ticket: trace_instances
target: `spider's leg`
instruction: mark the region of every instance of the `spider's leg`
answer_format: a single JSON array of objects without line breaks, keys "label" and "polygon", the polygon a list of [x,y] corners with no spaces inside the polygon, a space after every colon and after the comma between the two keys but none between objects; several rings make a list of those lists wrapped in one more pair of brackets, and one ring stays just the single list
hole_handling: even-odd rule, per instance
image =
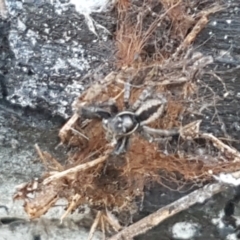
[{"label": "spider's leg", "polygon": [[125,82],[124,87],[124,105],[125,109],[128,109],[129,107],[129,101],[131,93],[131,85],[127,82]]},{"label": "spider's leg", "polygon": [[154,134],[151,134],[146,131],[142,131],[144,130],[140,131],[140,133],[144,139],[145,138],[148,142],[152,143],[153,142],[158,142],[160,143],[168,141],[172,139],[172,136],[166,137],[164,137],[160,135],[161,136],[157,135],[159,136],[154,136]]},{"label": "spider's leg", "polygon": [[78,113],[78,114],[84,118],[91,119],[107,119],[111,117],[112,115],[117,113],[118,111],[115,101],[114,101],[110,99],[109,101],[98,104],[85,105],[79,108]]},{"label": "spider's leg", "polygon": [[166,104],[166,99],[164,98],[160,99],[150,99],[146,101],[139,107],[135,113],[136,113],[137,118],[140,123],[141,127],[142,126],[146,125],[160,118],[164,112]]},{"label": "spider's leg", "polygon": [[121,155],[119,154],[126,152],[129,141],[129,136],[123,136],[125,137],[121,137],[117,140],[117,144],[116,145],[113,153],[117,155]]},{"label": "spider's leg", "polygon": [[134,111],[136,111],[146,99],[152,95],[153,91],[153,87],[151,86],[147,86],[146,89],[144,89],[140,95],[131,108]]},{"label": "spider's leg", "polygon": [[142,126],[142,128],[143,132],[148,134],[151,135],[157,135],[163,137],[168,137],[176,135],[179,135],[180,131],[179,128],[169,129],[170,130],[161,129],[157,129],[146,126]]},{"label": "spider's leg", "polygon": [[80,109],[79,108],[78,114],[84,118],[89,119],[107,119],[111,117],[111,112],[106,110],[105,109],[98,106],[92,105],[88,106],[85,106]]},{"label": "spider's leg", "polygon": [[114,115],[118,113],[118,108],[116,104],[116,101],[115,100],[111,98],[111,99],[108,100],[108,101],[101,104],[101,107],[105,107],[109,108],[110,111],[112,115]]}]

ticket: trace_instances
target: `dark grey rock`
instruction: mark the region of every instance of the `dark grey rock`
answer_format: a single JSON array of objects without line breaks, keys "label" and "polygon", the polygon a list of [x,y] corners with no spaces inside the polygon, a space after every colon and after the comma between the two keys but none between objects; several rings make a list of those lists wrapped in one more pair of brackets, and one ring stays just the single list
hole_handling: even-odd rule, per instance
[{"label": "dark grey rock", "polygon": [[[8,67],[2,66],[0,73],[4,74],[4,85],[7,90],[7,99],[10,103],[19,105],[23,107],[28,106],[35,109],[40,107],[49,110],[54,115],[60,115],[66,118],[71,115],[71,104],[75,97],[79,95],[87,84],[80,80],[89,70],[94,69],[100,65],[105,63],[105,59],[110,56],[111,47],[111,42],[108,35],[102,31],[98,38],[90,32],[84,20],[84,16],[76,12],[74,8],[70,5],[61,10],[61,14],[56,10],[55,6],[46,1],[29,1],[22,2],[9,0],[7,4],[11,15],[10,22],[2,23],[2,26],[5,30],[6,44],[9,50],[1,56],[6,59],[8,57]],[[101,45],[101,51],[98,50]]]}]

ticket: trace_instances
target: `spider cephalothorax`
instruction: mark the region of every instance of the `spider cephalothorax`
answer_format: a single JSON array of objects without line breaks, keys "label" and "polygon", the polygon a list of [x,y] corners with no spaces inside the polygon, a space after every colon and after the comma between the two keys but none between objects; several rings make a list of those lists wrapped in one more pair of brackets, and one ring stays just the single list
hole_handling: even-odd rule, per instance
[{"label": "spider cephalothorax", "polygon": [[112,134],[120,137],[127,136],[133,133],[138,129],[139,125],[139,121],[135,113],[128,111],[124,111],[120,112],[116,115],[107,119],[103,119],[103,125],[104,129],[108,132],[111,132]]},{"label": "spider cephalothorax", "polygon": [[[129,141],[130,136],[134,133],[137,132],[145,136],[150,136],[154,134],[160,135],[162,137],[170,136],[175,135],[179,133],[178,129],[167,130],[150,128],[151,127],[145,126],[161,117],[164,111],[167,102],[165,97],[161,95],[152,96],[145,90],[144,90],[137,101],[133,105],[132,107],[127,107],[127,109],[123,111],[119,111],[114,101],[111,100],[106,103],[97,104],[93,104],[86,106],[81,107],[79,113],[82,117],[92,119],[96,118],[98,119],[102,119],[103,128],[105,129],[107,138],[115,147],[114,153],[119,154],[125,152]],[[129,106],[128,104],[125,100],[125,105]]]}]

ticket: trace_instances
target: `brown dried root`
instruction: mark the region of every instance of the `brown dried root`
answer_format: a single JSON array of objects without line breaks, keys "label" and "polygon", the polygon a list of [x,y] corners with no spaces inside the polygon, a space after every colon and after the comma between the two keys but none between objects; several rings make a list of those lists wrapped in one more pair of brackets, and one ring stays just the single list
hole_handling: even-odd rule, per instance
[{"label": "brown dried root", "polygon": [[61,224],[63,220],[69,213],[70,213],[77,208],[77,207],[79,203],[80,198],[81,200],[81,196],[78,194],[77,194],[73,196],[72,199],[72,200],[69,205],[67,210],[66,211],[61,217]]},{"label": "brown dried root", "polygon": [[99,158],[87,163],[79,165],[61,172],[57,173],[55,173],[51,176],[47,178],[43,181],[43,184],[46,185],[53,181],[55,181],[64,177],[68,175],[74,174],[80,171],[84,171],[97,165],[104,162],[107,159],[108,155],[103,155],[105,156],[99,157]]},{"label": "brown dried root", "polygon": [[[58,192],[62,190],[62,186],[60,185],[53,185],[42,187],[36,180],[34,181],[26,184],[22,184],[19,186],[17,186],[17,191],[13,198],[14,200],[18,199],[22,199],[25,201],[24,205],[24,209],[31,219],[38,218],[47,212],[57,201],[59,199]],[[31,197],[29,197],[29,194],[34,195]]]},{"label": "brown dried root", "polygon": [[199,33],[207,24],[209,15],[224,9],[217,3],[211,6],[207,4],[205,9],[201,10],[197,10],[197,1],[191,3],[191,8],[195,10],[191,13],[187,13],[188,5],[185,1],[179,0],[177,1],[173,0],[169,1],[163,0],[159,1],[143,2],[141,6],[137,6],[132,2],[119,1],[118,8],[119,17],[117,34],[116,32],[118,65],[120,67],[129,67],[133,66],[137,68],[143,67],[149,63],[157,62],[161,62],[171,56],[171,54],[177,55],[191,44]]},{"label": "brown dried root", "polygon": [[95,219],[92,225],[88,236],[88,240],[92,240],[94,234],[97,228],[97,227],[99,224],[101,220],[101,218],[102,212],[100,211],[98,211]]},{"label": "brown dried root", "polygon": [[96,231],[98,226],[100,226],[103,233],[103,239],[107,238],[106,237],[105,234],[105,228],[106,224],[108,224],[113,228],[115,232],[119,232],[122,228],[118,220],[110,211],[106,209],[105,211],[97,211],[97,214],[94,221],[92,225],[89,233],[88,240],[90,240],[92,239],[94,234]]},{"label": "brown dried root", "polygon": [[[156,142],[151,143],[136,134],[131,139],[130,147],[124,157],[110,157],[109,154],[112,150],[105,138],[101,122],[81,119],[77,113],[78,107],[95,102],[102,102],[112,98],[116,100],[119,109],[123,109],[123,88],[125,80],[132,76],[131,85],[136,86],[144,86],[152,85],[156,86],[156,92],[167,94],[169,101],[163,118],[153,123],[150,127],[165,129],[179,128],[181,137],[185,141],[192,141],[196,138],[201,138],[199,130],[200,120],[183,126],[179,119],[184,113],[185,106],[181,100],[191,97],[195,92],[188,84],[194,84],[194,79],[198,77],[201,69],[207,64],[212,62],[212,58],[196,53],[192,55],[188,52],[184,55],[180,56],[179,60],[171,61],[165,61],[160,65],[144,68],[138,72],[131,68],[117,73],[111,73],[102,81],[93,85],[89,90],[76,100],[74,104],[76,112],[61,130],[60,135],[62,141],[74,146],[79,146],[81,149],[70,156],[69,162],[64,170],[60,169],[45,176],[37,189],[40,193],[43,189],[51,186],[56,189],[56,195],[66,198],[69,202],[66,214],[62,216],[62,220],[70,212],[75,210],[79,205],[87,203],[94,208],[103,209],[107,206],[111,209],[116,208],[122,211],[127,211],[132,208],[135,197],[142,196],[144,188],[150,181],[156,181],[162,184],[167,178],[170,183],[176,183],[179,188],[184,185],[184,181],[203,182],[211,180],[213,174],[217,174],[223,171],[229,172],[235,168],[239,168],[239,163],[231,161],[221,163],[221,158],[217,158],[215,165],[210,162],[203,162],[199,156],[193,153],[174,152],[164,155]],[[143,87],[133,87],[130,99],[130,104],[136,101]],[[39,154],[45,164],[49,165],[45,155],[38,149]],[[32,200],[32,204],[39,205],[38,198]],[[45,197],[45,205],[49,208],[48,197]],[[223,151],[222,156],[227,157],[228,151]],[[171,95],[172,88],[175,92],[175,97]],[[158,173],[165,172],[164,177]],[[107,170],[103,176],[103,168]],[[179,175],[184,178],[179,180]],[[32,210],[28,207],[27,212]],[[178,150],[180,142],[176,147]],[[177,81],[184,78],[184,81]],[[100,224],[104,224],[102,219]],[[40,205],[38,209],[44,206]]]},{"label": "brown dried root", "polygon": [[[151,182],[157,182],[170,187],[174,182],[179,190],[186,182],[201,183],[212,180],[212,176],[223,172],[227,173],[240,168],[240,163],[231,158],[234,152],[221,141],[217,141],[212,137],[203,134],[199,131],[200,121],[195,121],[189,124],[180,121],[186,112],[186,102],[196,93],[197,85],[194,89],[194,81],[201,76],[201,71],[205,65],[212,62],[212,57],[206,57],[198,53],[192,54],[188,53],[180,55],[178,59],[165,61],[160,65],[150,66],[137,71],[132,68],[116,73],[109,74],[106,79],[95,84],[80,97],[74,103],[76,113],[72,117],[60,131],[61,140],[71,146],[80,147],[69,158],[67,165],[63,169],[37,147],[38,153],[45,165],[52,167],[56,171],[47,173],[42,179],[35,190],[30,191],[36,195],[30,200],[22,188],[18,193],[27,202],[25,209],[32,218],[37,217],[44,213],[61,197],[68,200],[68,208],[62,219],[69,213],[73,211],[82,204],[89,204],[93,209],[104,210],[107,206],[109,210],[116,209],[120,211],[131,212],[134,207],[134,201],[137,196],[143,197],[144,188]],[[150,142],[136,134],[132,136],[128,152],[122,157],[110,156],[109,154],[112,149],[105,138],[101,121],[85,120],[78,115],[78,107],[96,102],[103,102],[111,98],[115,99],[120,110],[123,109],[123,88],[125,80],[131,78],[132,89],[130,99],[130,105],[136,101],[143,88],[150,85],[155,86],[156,92],[160,94],[164,93],[169,100],[163,117],[155,122],[148,127],[165,129],[179,128],[181,137],[177,143],[171,140],[169,145],[167,141],[162,147],[160,142]],[[203,161],[200,156],[191,150],[198,147],[193,140],[199,138],[206,139],[215,155],[209,155],[210,161]],[[193,146],[188,153],[182,145],[188,141],[192,142]],[[164,154],[163,149],[170,145],[170,150],[168,154]],[[106,226],[106,221],[101,219],[99,224]],[[223,149],[218,156],[218,149]],[[184,81],[177,81],[184,78]],[[175,94],[171,94],[173,90]]]},{"label": "brown dried root", "polygon": [[59,171],[63,171],[64,169],[64,168],[56,159],[52,157],[49,153],[41,151],[41,150],[38,145],[39,144],[36,144],[34,145],[37,152],[39,156],[42,161],[43,165],[48,169],[51,169]]}]

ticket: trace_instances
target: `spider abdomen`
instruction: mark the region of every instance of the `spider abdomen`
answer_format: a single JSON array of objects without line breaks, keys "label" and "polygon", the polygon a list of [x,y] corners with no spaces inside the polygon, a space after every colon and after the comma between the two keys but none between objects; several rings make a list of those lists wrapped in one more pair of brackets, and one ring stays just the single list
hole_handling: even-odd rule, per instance
[{"label": "spider abdomen", "polygon": [[165,107],[165,101],[164,101],[161,99],[149,99],[135,112],[137,119],[140,123],[142,126],[150,123],[154,121],[159,118],[163,114]]}]

